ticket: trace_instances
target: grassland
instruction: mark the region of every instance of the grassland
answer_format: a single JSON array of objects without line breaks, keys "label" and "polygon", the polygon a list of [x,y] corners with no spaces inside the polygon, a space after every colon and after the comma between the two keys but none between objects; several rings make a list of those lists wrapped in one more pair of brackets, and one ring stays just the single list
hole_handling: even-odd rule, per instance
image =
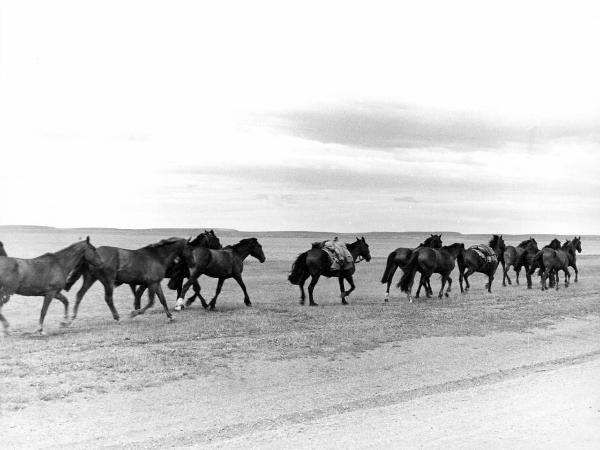
[{"label": "grassland", "polygon": [[[307,375],[301,367],[309,367],[321,378],[345,382],[345,370],[351,370],[352,363],[385,356],[392,348],[403,349],[418,342],[437,342],[440,354],[436,355],[436,346],[423,355],[424,371],[445,353],[456,351],[456,367],[473,366],[473,374],[508,367],[509,354],[499,351],[494,361],[478,368],[477,361],[461,356],[462,339],[475,339],[482,351],[499,336],[524,336],[572,319],[597,320],[600,315],[600,256],[580,257],[580,282],[556,291],[527,290],[524,285],[504,287],[496,279],[492,294],[485,293],[483,277],[473,276],[471,292],[462,296],[456,286],[450,298],[442,301],[436,298],[411,304],[395,289],[388,304],[383,302],[384,289],[379,281],[386,259],[378,255],[369,263],[360,263],[356,277],[357,288],[346,307],[339,303],[337,281],[321,280],[315,291],[320,307],[300,306],[298,288],[285,282],[290,263],[276,258],[263,264],[253,261],[246,267],[245,278],[254,307],[244,307],[239,287],[233,282],[226,282],[215,312],[204,311],[199,305],[177,314],[174,322],[169,323],[159,305],[143,316],[131,320],[126,313],[131,309],[131,295],[127,287],[117,289],[115,299],[123,320],[118,324],[113,321],[104,302],[101,288],[95,285],[82,304],[80,316],[69,328],[59,328],[62,309],[59,303],[53,304],[46,319],[47,336],[40,337],[30,333],[35,327],[41,304],[39,299],[14,297],[3,311],[12,325],[12,335],[0,341],[0,424],[21,424],[31,409],[82,403],[93,405],[105,398],[125,398],[129,395],[152,396],[155,389],[163,393],[188,381],[207,388],[225,379],[228,387],[222,393],[235,403],[237,393],[260,382],[248,380],[256,376],[264,381],[262,395],[267,395],[270,383],[286,371],[288,378],[282,385],[291,385],[294,371]],[[562,337],[555,337],[550,333],[539,339],[537,349],[529,349],[518,364],[525,364],[528,357],[543,362],[546,357],[545,338],[554,349],[560,347]],[[414,364],[415,355],[400,353],[389,359],[390,375],[402,364]],[[204,279],[202,285],[207,298],[214,291],[215,281]],[[453,369],[436,368],[442,380]],[[210,403],[203,393],[194,400],[197,404]],[[586,340],[581,346],[582,351],[595,351]],[[579,348],[575,334],[569,348]],[[524,349],[514,343],[516,354]],[[169,301],[174,304],[174,295],[170,292]],[[395,390],[403,387],[395,382]]]}]

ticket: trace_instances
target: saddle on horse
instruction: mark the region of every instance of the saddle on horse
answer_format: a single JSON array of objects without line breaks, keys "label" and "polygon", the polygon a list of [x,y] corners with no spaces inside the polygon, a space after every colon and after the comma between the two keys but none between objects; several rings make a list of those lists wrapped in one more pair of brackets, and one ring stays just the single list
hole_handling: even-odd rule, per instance
[{"label": "saddle on horse", "polygon": [[469,249],[475,251],[485,262],[489,263],[493,263],[498,262],[498,258],[496,254],[492,248],[487,245],[483,244],[478,244],[480,245],[475,245],[470,247]]},{"label": "saddle on horse", "polygon": [[320,242],[313,243],[313,248],[318,248],[324,250],[328,255],[331,262],[330,269],[335,271],[350,268],[354,262],[353,258],[345,245],[334,239]]}]

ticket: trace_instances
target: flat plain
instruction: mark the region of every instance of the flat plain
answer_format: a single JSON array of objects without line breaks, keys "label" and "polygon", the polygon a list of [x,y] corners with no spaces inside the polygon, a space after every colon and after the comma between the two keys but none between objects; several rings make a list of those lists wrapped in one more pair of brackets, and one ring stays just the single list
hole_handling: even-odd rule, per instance
[{"label": "flat plain", "polygon": [[[143,316],[128,318],[133,303],[128,286],[115,289],[115,303],[123,319],[116,324],[106,307],[101,286],[95,285],[84,299],[78,319],[67,328],[59,328],[63,305],[53,301],[45,323],[46,337],[34,335],[42,299],[14,296],[2,310],[11,324],[11,335],[0,339],[0,426],[4,446],[73,448],[111,446],[136,448],[204,446],[227,447],[377,447],[388,446],[471,447],[490,444],[496,447],[566,445],[594,448],[600,443],[600,339],[600,258],[596,239],[582,237],[583,254],[578,256],[580,282],[542,293],[536,280],[531,291],[523,283],[503,287],[499,270],[490,295],[484,289],[484,276],[473,275],[471,292],[461,295],[456,270],[451,298],[422,300],[411,304],[394,286],[388,303],[383,303],[384,287],[380,282],[388,252],[399,246],[416,246],[423,235],[365,235],[371,246],[372,261],[359,263],[355,277],[357,288],[346,307],[340,304],[337,281],[321,279],[315,290],[318,307],[300,306],[298,288],[286,282],[293,257],[323,236],[258,234],[268,260],[263,264],[249,258],[243,274],[254,306],[245,308],[239,287],[232,280],[226,281],[215,311],[204,311],[198,303],[168,321],[159,303]],[[35,230],[3,230],[1,238],[9,255],[28,257],[59,249],[86,235],[84,230]],[[135,248],[173,234],[160,231],[136,232],[88,230],[94,244]],[[485,236],[449,236],[444,242],[485,242]],[[253,234],[221,233],[222,244],[230,244]],[[203,293],[209,299],[215,290],[216,280],[201,278]],[[504,237],[508,244],[517,245],[519,237]],[[170,307],[174,306],[175,293],[167,292]],[[79,283],[66,295],[73,301]],[[440,287],[437,278],[432,283],[435,292]]]}]

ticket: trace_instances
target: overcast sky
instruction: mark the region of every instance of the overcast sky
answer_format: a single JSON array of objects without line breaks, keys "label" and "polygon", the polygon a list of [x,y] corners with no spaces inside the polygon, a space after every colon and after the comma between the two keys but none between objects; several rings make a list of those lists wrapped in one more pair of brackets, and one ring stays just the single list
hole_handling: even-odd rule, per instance
[{"label": "overcast sky", "polygon": [[226,227],[247,230],[315,230],[360,231],[448,230],[489,233],[598,233],[600,220],[600,9],[591,2],[376,2],[286,2],[106,1],[0,1],[0,224],[33,224],[57,226],[158,227]]}]

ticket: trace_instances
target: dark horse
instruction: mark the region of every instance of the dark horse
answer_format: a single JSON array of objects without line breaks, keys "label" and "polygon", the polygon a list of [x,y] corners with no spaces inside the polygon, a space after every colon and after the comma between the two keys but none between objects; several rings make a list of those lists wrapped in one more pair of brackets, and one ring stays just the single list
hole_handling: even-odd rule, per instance
[{"label": "dark horse", "polygon": [[[234,278],[242,289],[246,306],[251,306],[251,302],[242,278],[244,260],[251,255],[263,264],[266,259],[261,245],[256,238],[241,239],[237,244],[218,250],[214,250],[203,247],[194,247],[189,244],[184,249],[184,258],[190,269],[190,277],[183,287],[182,292],[176,303],[175,310],[181,310],[184,306],[184,296],[189,288],[200,276],[204,274],[214,278],[218,278],[217,288],[214,296],[209,304],[200,296],[204,308],[215,309],[216,301],[225,280],[229,278]],[[194,300],[194,296],[185,302],[185,306],[189,306]]]},{"label": "dark horse", "polygon": [[155,295],[157,295],[169,319],[173,318],[167,305],[160,283],[165,276],[168,267],[172,266],[174,260],[182,255],[187,240],[178,238],[169,238],[136,250],[130,250],[107,246],[98,247],[97,251],[102,261],[101,267],[94,267],[88,264],[79,267],[79,270],[70,277],[70,287],[83,274],[83,283],[77,294],[72,319],[76,318],[80,302],[87,291],[98,280],[103,284],[105,292],[105,300],[115,320],[119,320],[119,316],[114,306],[113,299],[114,287],[124,283],[131,286],[135,293],[134,286],[141,286],[149,290],[149,303],[141,309],[132,311],[132,317],[143,313],[153,305]]},{"label": "dark horse", "polygon": [[[423,247],[412,252],[403,274],[398,285],[402,291],[407,293],[408,299],[412,303],[413,299],[411,293],[413,283],[417,270],[421,273],[422,283],[426,286],[429,281],[432,274],[437,273],[441,274],[441,288],[437,297],[442,298],[445,285],[448,281],[448,288],[444,296],[448,297],[451,290],[452,281],[450,275],[456,264],[458,258],[459,271],[462,271],[463,261],[463,257],[465,249],[463,243],[455,243],[449,246],[444,246],[439,249]],[[430,291],[426,288],[427,297],[430,298]]]},{"label": "dark horse", "polygon": [[[190,277],[189,267],[183,258],[175,258],[173,265],[167,268],[165,278],[169,278],[168,288],[177,292],[177,298],[181,297],[184,280]],[[222,247],[219,239],[214,232],[214,230],[206,231],[205,231],[192,240],[188,240],[189,245],[193,247],[203,247],[211,249],[221,249]],[[139,310],[141,306],[141,298],[146,286],[140,286],[135,293],[134,309]],[[195,293],[189,298],[193,301],[196,297],[201,298],[204,304],[200,291],[201,289],[198,282],[194,281],[192,285]]]},{"label": "dark horse", "polygon": [[[540,283],[545,269],[543,263],[543,258],[541,259],[538,258],[537,263],[535,260],[538,255],[539,250],[534,254],[530,256],[530,268],[535,265],[535,269],[539,267],[538,273],[540,277]],[[557,250],[561,248],[561,243],[559,239],[553,238],[550,243],[542,248],[542,252],[549,252],[553,250]],[[549,275],[549,285],[551,288],[555,287],[555,275],[553,271]],[[534,270],[528,270],[527,274],[530,280],[532,273],[533,275]]]},{"label": "dark horse", "polygon": [[502,285],[506,287],[506,280],[510,286],[512,282],[508,274],[508,272],[511,266],[513,267],[516,274],[516,283],[518,286],[520,272],[522,267],[525,266],[526,270],[525,272],[527,277],[528,267],[528,263],[524,257],[526,250],[530,245],[535,244],[536,251],[537,253],[537,243],[535,239],[530,236],[530,238],[521,242],[517,247],[507,245],[503,255],[503,259],[499,262],[502,264],[503,272],[503,280]]},{"label": "dark horse", "polygon": [[384,301],[388,303],[389,297],[389,292],[393,277],[398,267],[404,271],[404,270],[411,255],[414,251],[423,247],[440,248],[442,247],[441,235],[436,235],[432,234],[426,240],[415,249],[405,248],[397,248],[388,255],[386,267],[380,283],[387,283],[386,293]]},{"label": "dark horse", "polygon": [[[353,260],[349,267],[338,270],[331,270],[331,259],[328,253],[317,246],[299,255],[292,266],[291,272],[287,279],[293,284],[300,286],[301,296],[300,304],[304,304],[305,300],[304,284],[310,275],[311,281],[308,288],[309,296],[309,304],[312,306],[317,306],[313,297],[313,290],[321,275],[328,278],[333,277],[337,277],[339,282],[342,304],[347,305],[346,297],[356,288],[352,276],[355,271],[355,264],[362,258],[368,262],[371,258],[368,245],[363,237],[350,244],[345,245],[352,256]],[[344,283],[344,278],[350,285],[350,289],[345,292]]]},{"label": "dark horse", "polygon": [[[40,315],[39,325],[36,331],[43,335],[43,323],[48,307],[54,298],[58,299],[64,306],[64,320],[60,323],[64,326],[69,325],[68,314],[69,304],[67,299],[61,292],[66,283],[67,275],[83,260],[92,267],[101,267],[102,262],[95,248],[89,241],[89,236],[86,240],[75,243],[55,253],[48,253],[32,259],[24,259],[8,257],[0,257],[0,291],[5,295],[9,296],[15,294],[26,296],[43,296],[44,300]],[[5,333],[8,334],[9,322],[2,316],[1,311],[5,296],[0,303],[0,321],[3,325]]]},{"label": "dark horse", "polygon": [[[10,294],[4,293],[3,288],[0,288],[0,308],[1,310],[1,305],[8,302],[10,298]],[[4,244],[0,241],[0,257],[4,256],[8,256],[4,248]]]},{"label": "dark horse", "polygon": [[537,267],[543,268],[542,277],[542,290],[547,290],[546,281],[553,273],[555,280],[555,289],[559,290],[558,275],[558,271],[563,270],[565,274],[565,287],[568,287],[570,279],[570,273],[568,268],[574,264],[576,259],[576,251],[581,252],[581,240],[576,237],[571,241],[566,241],[559,250],[546,247],[539,252],[534,259],[534,263],[530,269],[530,273],[533,273]]},{"label": "dark horse", "polygon": [[[478,272],[482,273],[488,276],[488,282],[486,287],[491,294],[491,287],[497,267],[505,250],[505,244],[502,235],[493,235],[492,239],[489,242],[489,246],[493,251],[496,257],[494,261],[488,261],[480,256],[480,254],[471,247],[464,252],[464,267],[460,274],[459,281],[461,289],[461,292],[468,290],[470,286],[468,279],[473,273]],[[466,285],[463,291],[463,277]]]}]

